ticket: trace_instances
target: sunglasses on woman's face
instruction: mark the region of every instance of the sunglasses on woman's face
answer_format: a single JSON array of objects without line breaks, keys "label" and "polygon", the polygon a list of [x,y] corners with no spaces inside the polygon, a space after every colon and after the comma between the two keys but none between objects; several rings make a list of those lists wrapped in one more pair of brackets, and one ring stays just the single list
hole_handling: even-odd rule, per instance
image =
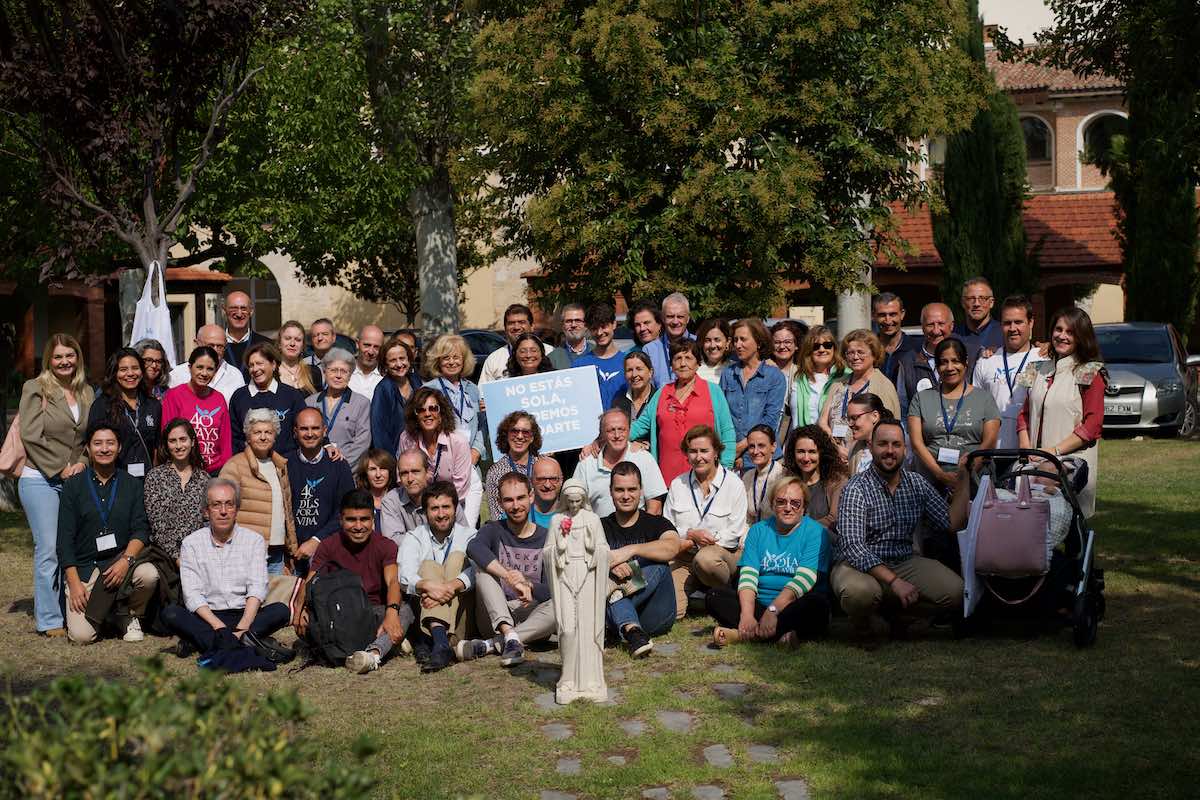
[{"label": "sunglasses on woman's face", "polygon": [[520,429],[514,428],[509,430],[509,436],[512,438],[532,438],[533,433],[531,429]]},{"label": "sunglasses on woman's face", "polygon": [[813,349],[816,350],[833,350],[835,346],[834,342],[819,342],[814,344]]},{"label": "sunglasses on woman's face", "polygon": [[795,510],[800,510],[803,508],[804,504],[803,500],[783,498],[776,499],[774,504],[776,508],[785,509],[789,508]]}]

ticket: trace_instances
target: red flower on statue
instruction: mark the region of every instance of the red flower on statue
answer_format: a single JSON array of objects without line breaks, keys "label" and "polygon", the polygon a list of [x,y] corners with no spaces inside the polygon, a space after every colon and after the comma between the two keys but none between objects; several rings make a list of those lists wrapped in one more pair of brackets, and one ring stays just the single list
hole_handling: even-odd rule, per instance
[{"label": "red flower on statue", "polygon": [[573,521],[571,517],[564,516],[560,523],[560,529],[563,536],[567,536],[572,526]]}]

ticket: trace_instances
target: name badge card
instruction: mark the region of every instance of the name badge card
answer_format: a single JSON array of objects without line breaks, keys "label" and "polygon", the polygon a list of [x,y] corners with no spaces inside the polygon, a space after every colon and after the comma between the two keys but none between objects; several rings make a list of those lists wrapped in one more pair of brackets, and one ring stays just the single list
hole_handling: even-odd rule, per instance
[{"label": "name badge card", "polygon": [[117,548],[117,540],[115,534],[103,534],[96,538],[96,547],[98,552],[103,552]]},{"label": "name badge card", "polygon": [[128,474],[134,477],[144,477],[145,473],[145,463],[131,463],[127,465],[127,470]]},{"label": "name badge card", "polygon": [[937,458],[938,463],[950,465],[958,465],[960,457],[960,450],[956,448],[939,447]]},{"label": "name badge card", "polygon": [[835,438],[847,438],[850,434],[849,426],[843,423],[832,426],[832,436]]}]

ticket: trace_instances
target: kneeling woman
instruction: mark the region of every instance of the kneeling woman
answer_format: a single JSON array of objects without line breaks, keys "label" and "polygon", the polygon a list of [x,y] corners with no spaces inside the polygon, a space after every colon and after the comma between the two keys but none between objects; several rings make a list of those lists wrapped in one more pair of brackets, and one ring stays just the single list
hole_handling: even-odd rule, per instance
[{"label": "kneeling woman", "polygon": [[828,580],[830,554],[826,530],[813,519],[804,516],[808,491],[801,479],[788,476],[772,485],[770,501],[775,517],[755,524],[749,529],[738,565],[739,574],[736,591],[726,587],[711,589],[706,595],[706,609],[719,623],[714,632],[714,643],[719,646],[741,641],[779,641],[790,644],[823,636],[828,630],[830,615]]}]

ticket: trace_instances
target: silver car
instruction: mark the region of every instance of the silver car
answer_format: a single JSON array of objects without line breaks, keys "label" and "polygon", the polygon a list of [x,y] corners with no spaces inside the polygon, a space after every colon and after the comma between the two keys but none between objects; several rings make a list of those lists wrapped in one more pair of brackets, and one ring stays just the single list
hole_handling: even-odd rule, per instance
[{"label": "silver car", "polygon": [[1190,436],[1196,431],[1200,356],[1188,356],[1176,329],[1170,324],[1133,322],[1097,325],[1095,331],[1111,382],[1106,386],[1104,428],[1113,430],[1176,431],[1182,436]]}]

